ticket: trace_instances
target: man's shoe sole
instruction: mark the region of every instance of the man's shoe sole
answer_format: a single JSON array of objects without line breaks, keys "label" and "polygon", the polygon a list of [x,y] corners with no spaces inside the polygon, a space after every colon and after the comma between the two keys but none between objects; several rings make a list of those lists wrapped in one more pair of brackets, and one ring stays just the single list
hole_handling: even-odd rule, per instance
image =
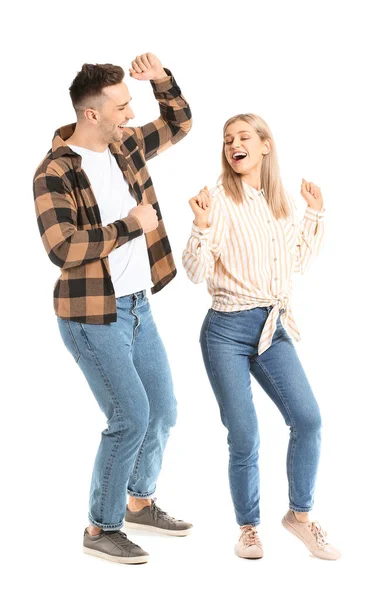
[{"label": "man's shoe sole", "polygon": [[291,524],[287,522],[287,520],[283,517],[281,522],[284,527],[291,533],[301,540],[307,548],[310,553],[314,556],[321,559],[326,560],[336,560],[336,558],[331,557],[327,557],[324,555],[318,555],[314,552],[309,547],[306,541],[297,530],[293,528]]},{"label": "man's shoe sole", "polygon": [[107,560],[113,562],[123,564],[140,564],[148,562],[150,557],[145,555],[146,556],[128,557],[122,557],[110,555],[106,553],[91,549],[83,546],[83,552],[86,554]]},{"label": "man's shoe sole", "polygon": [[129,522],[125,520],[125,528],[130,529],[141,530],[153,532],[165,535],[179,537],[183,537],[189,535],[191,532],[191,528],[183,530],[169,530],[153,526]]}]

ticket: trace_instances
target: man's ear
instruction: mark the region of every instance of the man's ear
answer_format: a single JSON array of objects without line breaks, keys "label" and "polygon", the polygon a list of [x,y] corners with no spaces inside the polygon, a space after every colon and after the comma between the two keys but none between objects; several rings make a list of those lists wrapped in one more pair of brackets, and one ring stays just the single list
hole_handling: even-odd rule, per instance
[{"label": "man's ear", "polygon": [[96,124],[98,121],[98,111],[97,111],[94,109],[89,108],[84,111],[84,116],[87,122],[91,123],[92,124]]}]

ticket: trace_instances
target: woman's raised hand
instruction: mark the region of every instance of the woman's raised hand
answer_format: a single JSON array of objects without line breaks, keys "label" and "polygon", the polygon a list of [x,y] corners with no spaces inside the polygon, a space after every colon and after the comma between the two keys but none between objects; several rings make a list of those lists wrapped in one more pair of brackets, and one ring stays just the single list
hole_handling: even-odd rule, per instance
[{"label": "woman's raised hand", "polygon": [[311,182],[309,182],[302,178],[301,190],[301,194],[307,203],[309,207],[313,209],[318,211],[322,209],[323,205],[323,198],[321,192],[320,187]]},{"label": "woman's raised hand", "polygon": [[208,219],[210,214],[212,202],[207,185],[198,194],[189,200],[190,206],[195,216],[194,222],[196,226],[200,228],[204,228],[208,227]]}]

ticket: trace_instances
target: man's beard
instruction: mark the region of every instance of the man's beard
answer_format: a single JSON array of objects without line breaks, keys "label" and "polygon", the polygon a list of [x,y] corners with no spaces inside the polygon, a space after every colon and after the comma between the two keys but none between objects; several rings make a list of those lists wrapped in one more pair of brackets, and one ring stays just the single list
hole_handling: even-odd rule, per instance
[{"label": "man's beard", "polygon": [[119,142],[121,139],[120,132],[121,131],[115,127],[117,126],[108,125],[106,126],[102,126],[101,129],[101,140],[108,145],[112,143]]}]

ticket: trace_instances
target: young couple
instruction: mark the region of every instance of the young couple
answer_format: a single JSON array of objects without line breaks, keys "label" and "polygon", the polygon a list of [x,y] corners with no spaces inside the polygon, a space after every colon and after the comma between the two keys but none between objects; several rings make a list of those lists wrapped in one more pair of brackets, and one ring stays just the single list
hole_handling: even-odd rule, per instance
[{"label": "young couple", "polygon": [[[158,506],[153,498],[169,433],[176,420],[176,403],[168,359],[152,316],[146,291],[159,292],[176,274],[174,260],[146,162],[183,138],[191,128],[191,111],[171,72],[150,52],[131,61],[130,76],[138,80],[149,80],[160,109],[160,118],[141,127],[127,126],[134,115],[122,68],[109,64],[84,64],[69,90],[78,121],[56,130],[50,150],[33,177],[35,204],[40,234],[49,257],[62,271],[54,289],[54,306],[62,340],[80,368],[107,420],[96,457],[90,486],[89,524],[84,533],[84,552],[119,563],[144,563],[150,555],[121,532],[121,526],[176,536],[187,536],[193,525],[170,516]],[[266,123],[255,114],[233,116],[224,126],[223,168],[219,184],[210,194],[206,187],[189,202],[196,218],[182,259],[189,278],[196,283],[206,279],[213,302],[203,324],[200,339],[205,366],[228,434],[230,485],[240,536],[234,550],[242,558],[261,558],[263,552],[257,529],[259,522],[258,426],[250,386],[251,372],[280,410],[290,430],[287,469],[289,488],[289,509],[282,522],[286,528],[304,542],[313,555],[325,559],[338,559],[340,552],[328,543],[320,524],[310,519],[319,457],[321,424],[319,409],[289,335],[299,339],[290,304],[291,272],[304,270],[321,245],[323,234],[323,203],[320,188],[303,180],[301,190],[308,206],[301,224],[296,221],[294,206],[282,187],[273,139]]]}]

